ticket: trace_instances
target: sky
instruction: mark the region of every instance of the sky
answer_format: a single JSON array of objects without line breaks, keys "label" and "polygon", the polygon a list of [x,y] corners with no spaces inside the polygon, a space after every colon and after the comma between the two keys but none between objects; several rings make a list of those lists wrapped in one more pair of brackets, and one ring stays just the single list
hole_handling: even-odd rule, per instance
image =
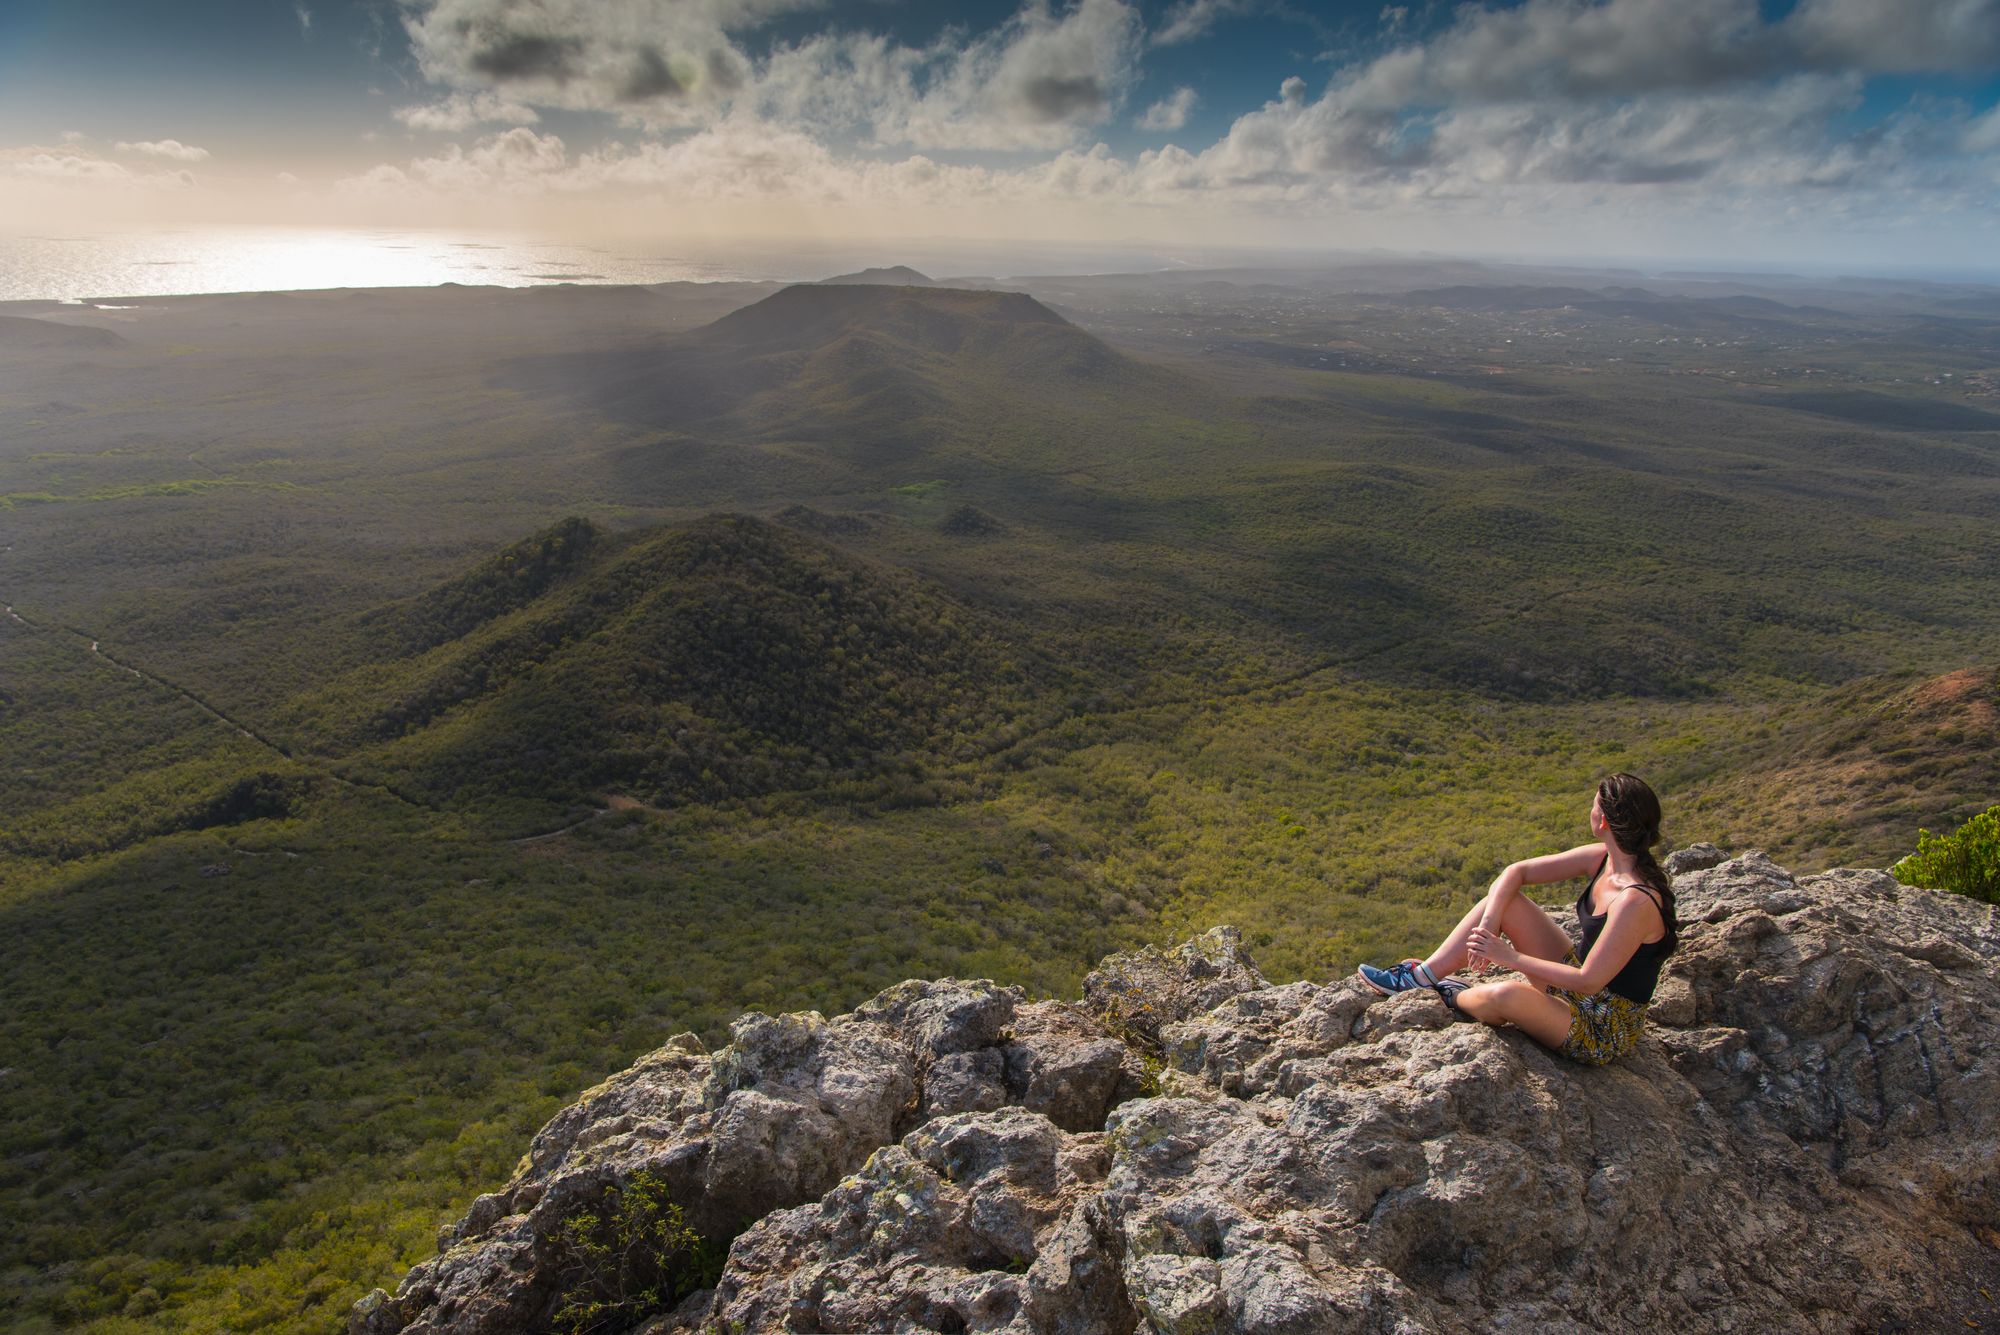
[{"label": "sky", "polygon": [[1300,0],[960,0],[0,0],[0,227],[60,233],[103,227],[286,224],[517,228],[576,237],[668,232],[686,238],[967,237],[1592,257],[1680,257],[1838,264],[2000,265],[2000,0],[1523,0],[1519,3],[1304,3]]}]

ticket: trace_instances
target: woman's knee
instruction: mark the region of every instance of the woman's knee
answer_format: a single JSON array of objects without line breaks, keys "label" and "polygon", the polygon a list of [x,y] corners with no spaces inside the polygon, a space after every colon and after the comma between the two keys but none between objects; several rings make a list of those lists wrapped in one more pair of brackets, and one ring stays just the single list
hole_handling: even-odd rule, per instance
[{"label": "woman's knee", "polygon": [[1506,1020],[1512,1007],[1522,995],[1536,990],[1533,984],[1521,979],[1509,979],[1471,987],[1458,998],[1458,1008],[1481,1020],[1496,1023]]},{"label": "woman's knee", "polygon": [[1498,1021],[1505,1006],[1505,992],[1511,985],[1511,980],[1476,985],[1469,988],[1457,998],[1458,1009],[1479,1019],[1489,1021]]}]

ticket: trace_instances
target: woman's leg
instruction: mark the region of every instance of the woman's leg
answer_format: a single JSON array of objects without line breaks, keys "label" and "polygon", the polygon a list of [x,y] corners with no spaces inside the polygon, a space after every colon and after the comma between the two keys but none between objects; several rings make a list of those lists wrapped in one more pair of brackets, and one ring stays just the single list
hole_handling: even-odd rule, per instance
[{"label": "woman's leg", "polygon": [[1472,987],[1457,996],[1457,1009],[1492,1026],[1514,1024],[1548,1048],[1560,1048],[1570,1035],[1573,1017],[1567,1002],[1521,977]]},{"label": "woman's leg", "polygon": [[[1501,932],[1522,954],[1561,962],[1573,947],[1569,937],[1547,912],[1524,895],[1516,894],[1508,905],[1500,925]],[[1473,906],[1440,945],[1423,963],[1435,977],[1442,978],[1465,967],[1467,962],[1466,940],[1486,910],[1490,893]]]}]

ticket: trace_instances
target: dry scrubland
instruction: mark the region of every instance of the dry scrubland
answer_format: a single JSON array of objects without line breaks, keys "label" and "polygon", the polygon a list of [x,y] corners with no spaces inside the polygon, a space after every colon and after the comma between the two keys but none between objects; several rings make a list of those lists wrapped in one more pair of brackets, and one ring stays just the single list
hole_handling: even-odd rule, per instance
[{"label": "dry scrubland", "polygon": [[1104,954],[1233,922],[1271,980],[1326,979],[1438,931],[1507,860],[1580,842],[1591,780],[1612,768],[1645,774],[1669,800],[1669,841],[1763,848],[1796,872],[1886,863],[1994,801],[2000,561],[2000,305],[1990,293],[1909,285],[1648,284],[1632,277],[1383,267],[1332,273],[1025,280],[1007,292],[748,286],[334,293],[136,301],[126,311],[16,303],[0,323],[0,865],[1,1214],[0,1313],[11,1328],[333,1330],[362,1291],[394,1280],[559,1105],[680,1029],[719,1043],[742,1010],[841,1012],[906,976],[989,977],[1064,996]]}]

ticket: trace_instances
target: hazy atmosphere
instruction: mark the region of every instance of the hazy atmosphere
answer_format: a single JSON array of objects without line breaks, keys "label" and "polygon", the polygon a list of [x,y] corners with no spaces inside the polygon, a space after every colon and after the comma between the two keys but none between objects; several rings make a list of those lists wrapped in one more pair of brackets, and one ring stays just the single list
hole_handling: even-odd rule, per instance
[{"label": "hazy atmosphere", "polygon": [[892,0],[0,0],[0,1329],[25,1335],[766,1335],[1132,1335],[1727,1330],[1816,1335],[2000,1328],[2000,0],[1583,0],[1350,6],[1273,0],[922,4]]}]

